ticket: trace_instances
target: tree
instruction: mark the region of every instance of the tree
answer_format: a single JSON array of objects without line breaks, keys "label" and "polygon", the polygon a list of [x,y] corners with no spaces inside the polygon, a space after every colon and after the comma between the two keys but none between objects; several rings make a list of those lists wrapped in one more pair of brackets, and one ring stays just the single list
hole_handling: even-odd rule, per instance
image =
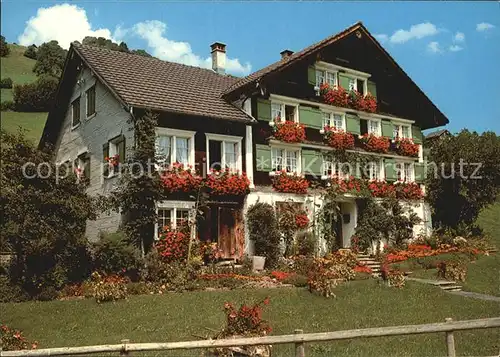
[{"label": "tree", "polygon": [[132,50],[130,53],[146,57],[152,57],[151,55],[144,50],[142,49],[138,49],[140,50]]},{"label": "tree", "polygon": [[36,60],[37,58],[37,47],[35,44],[31,44],[33,45],[28,46],[26,50],[23,55],[24,56],[28,58]]},{"label": "tree", "polygon": [[427,181],[427,199],[432,208],[432,217],[434,225],[439,228],[447,228],[455,230],[457,234],[466,234],[471,231],[481,210],[488,205],[494,203],[499,193],[500,181],[500,137],[493,132],[486,132],[480,135],[475,132],[470,132],[465,129],[456,135],[447,136],[433,142],[430,148]]},{"label": "tree", "polygon": [[12,134],[1,131],[2,151],[2,164],[0,168],[0,181],[1,185],[0,198],[3,213],[0,217],[2,248],[11,251],[14,257],[10,269],[10,278],[12,283],[20,287],[34,297],[40,297],[42,293],[48,298],[54,295],[56,291],[69,282],[79,281],[89,273],[87,246],[84,236],[87,219],[95,219],[99,210],[101,199],[88,196],[85,191],[87,185],[76,176],[71,168],[67,170],[57,170],[50,150],[39,150],[20,133]]},{"label": "tree", "polygon": [[61,76],[64,66],[67,51],[60,47],[57,41],[51,41],[41,45],[38,49],[37,54],[37,61],[32,71],[39,76],[45,75],[49,75],[53,77],[59,78]]},{"label": "tree", "polygon": [[50,110],[54,104],[58,85],[58,81],[57,79],[47,75],[43,75],[36,80],[35,82],[21,85],[15,85],[13,92],[14,106],[17,111],[30,112],[46,112]]},{"label": "tree", "polygon": [[7,57],[10,52],[10,50],[8,46],[4,36],[0,36],[0,57]]}]

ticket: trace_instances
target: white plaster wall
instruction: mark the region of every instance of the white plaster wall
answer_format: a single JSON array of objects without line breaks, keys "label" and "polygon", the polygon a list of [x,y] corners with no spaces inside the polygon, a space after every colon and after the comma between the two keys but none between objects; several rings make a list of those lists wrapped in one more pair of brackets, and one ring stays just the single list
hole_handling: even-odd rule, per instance
[{"label": "white plaster wall", "polygon": [[[103,84],[96,80],[89,69],[84,69],[82,73],[83,84],[81,86],[75,85],[56,146],[56,162],[74,161],[80,153],[89,152],[91,170],[88,191],[91,195],[108,194],[116,182],[116,178],[104,179],[102,175],[102,166],[103,158],[102,147],[109,140],[122,134],[126,137],[127,150],[133,146],[134,135],[132,123],[129,123],[130,115]],[[101,215],[97,220],[87,222],[86,236],[93,241],[97,239],[100,231],[106,231],[111,232],[116,231],[121,221],[121,214],[115,213]],[[90,118],[86,119],[86,100],[85,91],[96,83],[96,115]],[[71,102],[79,96],[81,97],[80,108],[80,115],[81,121],[79,126],[72,130],[72,119]]]},{"label": "white plaster wall", "polygon": [[342,248],[351,248],[351,237],[354,235],[357,224],[357,207],[356,202],[352,201],[350,202],[342,202],[340,206],[342,214],[350,214],[350,219],[349,223],[343,222],[342,226],[343,246]]}]

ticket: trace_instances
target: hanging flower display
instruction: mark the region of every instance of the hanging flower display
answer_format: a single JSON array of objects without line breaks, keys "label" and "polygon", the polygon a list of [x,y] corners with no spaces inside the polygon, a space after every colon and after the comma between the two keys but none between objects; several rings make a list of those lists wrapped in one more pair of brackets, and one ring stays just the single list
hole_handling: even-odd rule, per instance
[{"label": "hanging flower display", "polygon": [[287,174],[285,171],[275,174],[272,185],[275,191],[286,193],[306,194],[309,186],[309,182],[304,178],[296,174]]},{"label": "hanging flower display", "polygon": [[419,200],[423,198],[424,194],[419,184],[415,182],[407,182],[399,181],[395,183],[396,197],[400,199],[415,200]]},{"label": "hanging flower display", "polygon": [[105,161],[108,162],[109,165],[113,167],[117,167],[119,164],[119,156],[117,153],[116,155],[109,157],[105,157]]},{"label": "hanging flower display", "polygon": [[370,181],[368,184],[368,188],[370,192],[373,197],[381,198],[394,197],[396,196],[396,187],[392,184],[380,180],[376,180],[374,181]]},{"label": "hanging flower display", "polygon": [[415,144],[412,139],[408,138],[401,138],[395,140],[395,148],[396,152],[400,155],[415,157],[418,157],[419,151],[419,145]]},{"label": "hanging flower display", "polygon": [[389,139],[382,137],[377,136],[373,134],[365,134],[359,137],[364,149],[371,152],[383,153],[387,153],[389,149],[390,145]]},{"label": "hanging flower display", "polygon": [[229,169],[223,170],[212,170],[207,177],[205,184],[209,189],[211,194],[216,195],[246,195],[249,191],[250,182],[248,178],[245,173],[233,172]]},{"label": "hanging flower display", "polygon": [[348,178],[342,178],[337,176],[331,177],[330,183],[330,189],[339,194],[349,194],[358,195],[362,194],[365,184],[363,180],[355,178],[356,177],[351,176]]},{"label": "hanging flower display", "polygon": [[198,189],[202,182],[202,178],[195,173],[195,172],[190,165],[186,169],[182,163],[173,163],[168,169],[161,174],[161,180],[166,191],[166,193],[183,192],[192,192]]},{"label": "hanging flower display", "polygon": [[289,143],[298,143],[302,142],[306,139],[305,128],[303,124],[298,123],[291,121],[278,122],[274,127],[274,137],[278,140]]},{"label": "hanging flower display", "polygon": [[355,143],[353,135],[342,130],[343,129],[338,129],[329,126],[325,126],[324,131],[324,139],[330,147],[340,150],[352,149]]},{"label": "hanging flower display", "polygon": [[359,110],[367,112],[374,113],[377,111],[377,101],[375,97],[371,94],[369,92],[366,96],[360,95],[358,95],[357,100],[357,105]]},{"label": "hanging flower display", "polygon": [[301,212],[295,215],[295,223],[297,227],[297,229],[303,229],[307,227],[309,223],[310,222],[306,212]]},{"label": "hanging flower display", "polygon": [[341,86],[334,88],[330,87],[328,83],[323,83],[320,87],[320,92],[322,100],[326,104],[332,105],[340,107],[348,107],[349,103],[348,92]]}]

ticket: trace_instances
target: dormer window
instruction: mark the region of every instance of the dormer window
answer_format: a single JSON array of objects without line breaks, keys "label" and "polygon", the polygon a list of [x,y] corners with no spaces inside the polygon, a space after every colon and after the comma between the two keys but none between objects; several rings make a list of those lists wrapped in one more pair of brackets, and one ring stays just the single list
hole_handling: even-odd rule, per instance
[{"label": "dormer window", "polygon": [[272,121],[277,123],[281,122],[286,121],[298,122],[297,109],[297,105],[292,105],[281,103],[271,102],[271,109]]},{"label": "dormer window", "polygon": [[410,135],[411,130],[410,129],[410,125],[396,124],[394,126],[393,132],[393,136],[395,139],[398,138],[411,138],[411,133]]},{"label": "dormer window", "polygon": [[316,70],[316,86],[320,88],[321,84],[325,83],[329,84],[330,87],[336,87],[338,84],[337,72],[330,71],[324,70]]}]

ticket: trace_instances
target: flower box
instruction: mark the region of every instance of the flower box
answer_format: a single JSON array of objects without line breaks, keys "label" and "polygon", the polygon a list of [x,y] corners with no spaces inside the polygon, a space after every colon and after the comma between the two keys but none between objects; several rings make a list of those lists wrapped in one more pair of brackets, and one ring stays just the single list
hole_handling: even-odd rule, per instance
[{"label": "flower box", "polygon": [[419,184],[414,182],[405,182],[399,181],[395,183],[396,197],[400,199],[415,200],[419,200],[423,198],[424,194]]},{"label": "flower box", "polygon": [[392,197],[396,197],[396,187],[392,184],[391,184],[384,181],[376,180],[374,181],[370,181],[368,184],[368,188],[370,192],[373,197],[382,198]]},{"label": "flower box", "polygon": [[291,121],[278,122],[274,127],[274,137],[278,140],[289,143],[299,143],[305,141],[306,137],[304,124],[302,124]]},{"label": "flower box", "polygon": [[329,146],[338,150],[343,150],[350,149],[354,148],[354,144],[355,144],[353,135],[342,130],[326,126],[324,129],[324,139]]},{"label": "flower box", "polygon": [[306,194],[309,186],[309,182],[304,178],[296,174],[288,174],[285,172],[281,172],[275,174],[273,178],[273,189],[279,192],[287,193]]},{"label": "flower box", "polygon": [[390,145],[389,139],[382,137],[377,136],[373,134],[365,134],[360,137],[360,141],[364,149],[371,152],[384,153],[388,153]]},{"label": "flower box", "polygon": [[348,91],[342,87],[332,88],[327,83],[323,83],[320,87],[320,93],[323,103],[340,107],[344,107],[367,112],[374,113],[377,111],[377,101],[375,97],[369,93],[364,95],[356,91]]},{"label": "flower box", "polygon": [[160,177],[164,187],[167,194],[179,192],[183,192],[187,193],[192,192],[198,189],[202,183],[202,178],[196,174],[194,170],[189,166],[185,169],[183,164],[177,163],[173,163],[168,169],[163,172]]},{"label": "flower box", "polygon": [[207,177],[206,181],[206,185],[209,189],[212,195],[230,195],[241,196],[247,194],[249,191],[250,182],[248,178],[245,173],[233,172],[228,169],[226,169],[221,171],[217,170],[213,170]]},{"label": "flower box", "polygon": [[309,219],[306,213],[300,213],[295,216],[295,223],[297,227],[297,229],[305,229],[309,224]]},{"label": "flower box", "polygon": [[419,153],[419,145],[413,143],[413,140],[408,138],[403,138],[399,139],[396,139],[394,143],[395,150],[399,155],[415,157],[418,157]]},{"label": "flower box", "polygon": [[329,182],[331,189],[340,194],[347,194],[358,195],[362,194],[364,187],[364,181],[356,178],[352,176],[348,178],[341,178],[336,176],[331,178]]}]

